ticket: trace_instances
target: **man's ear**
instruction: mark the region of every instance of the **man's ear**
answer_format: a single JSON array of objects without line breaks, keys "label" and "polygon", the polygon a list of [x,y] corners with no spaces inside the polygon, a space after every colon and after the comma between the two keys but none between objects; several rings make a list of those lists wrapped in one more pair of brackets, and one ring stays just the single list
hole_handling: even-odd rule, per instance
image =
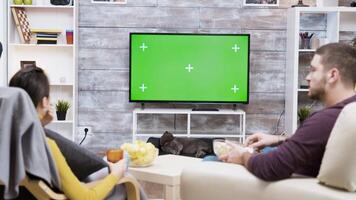
[{"label": "man's ear", "polygon": [[340,73],[338,69],[334,67],[335,68],[332,68],[328,71],[327,76],[328,79],[327,80],[328,83],[334,83],[338,80],[340,79]]}]

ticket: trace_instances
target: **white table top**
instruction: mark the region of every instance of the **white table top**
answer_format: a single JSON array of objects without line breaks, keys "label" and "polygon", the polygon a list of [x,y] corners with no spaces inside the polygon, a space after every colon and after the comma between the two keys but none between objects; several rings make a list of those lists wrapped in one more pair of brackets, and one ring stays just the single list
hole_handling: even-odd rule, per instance
[{"label": "white table top", "polygon": [[129,172],[135,177],[140,180],[151,182],[168,185],[180,185],[180,176],[183,169],[184,168],[190,165],[201,162],[202,159],[183,156],[173,155],[161,155],[163,156],[158,156],[152,165],[148,167],[143,167],[139,168],[135,167],[130,167]]}]

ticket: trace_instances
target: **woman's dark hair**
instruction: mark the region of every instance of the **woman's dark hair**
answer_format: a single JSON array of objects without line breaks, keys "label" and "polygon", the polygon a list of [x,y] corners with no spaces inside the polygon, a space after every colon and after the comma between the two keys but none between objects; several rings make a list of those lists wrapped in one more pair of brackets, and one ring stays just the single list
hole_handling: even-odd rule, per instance
[{"label": "woman's dark hair", "polygon": [[24,89],[29,95],[31,99],[35,106],[36,107],[41,102],[44,97],[49,97],[49,81],[46,75],[42,69],[38,67],[34,66],[28,66],[18,71],[11,79],[9,85],[11,87],[18,87]]}]

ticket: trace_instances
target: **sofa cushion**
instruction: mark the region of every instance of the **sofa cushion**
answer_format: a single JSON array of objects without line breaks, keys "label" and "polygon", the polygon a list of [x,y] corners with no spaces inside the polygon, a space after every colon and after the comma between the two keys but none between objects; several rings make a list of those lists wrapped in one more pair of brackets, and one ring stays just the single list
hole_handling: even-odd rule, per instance
[{"label": "sofa cushion", "polygon": [[222,199],[227,200],[235,200],[262,199],[263,195],[260,191],[263,191],[267,184],[267,182],[261,181],[253,175],[243,166],[229,163],[206,161],[195,164],[183,169],[181,177],[181,199],[188,200],[199,200],[197,199],[212,200]]},{"label": "sofa cushion", "polygon": [[183,169],[181,177],[181,199],[188,200],[195,200],[199,199],[210,200],[222,199],[227,200],[296,200],[304,199],[321,200],[347,200],[356,199],[356,193],[352,193],[337,189],[332,188],[319,184],[317,178],[289,178],[281,181],[267,182],[259,179],[248,171],[246,168],[240,165],[217,162],[198,162],[200,163],[195,163]]},{"label": "sofa cushion", "polygon": [[320,182],[330,186],[348,190],[349,191],[356,191],[356,147],[355,143],[356,139],[356,103],[351,103],[344,108],[341,112],[335,124],[328,141],[322,162],[318,177],[317,177]]}]

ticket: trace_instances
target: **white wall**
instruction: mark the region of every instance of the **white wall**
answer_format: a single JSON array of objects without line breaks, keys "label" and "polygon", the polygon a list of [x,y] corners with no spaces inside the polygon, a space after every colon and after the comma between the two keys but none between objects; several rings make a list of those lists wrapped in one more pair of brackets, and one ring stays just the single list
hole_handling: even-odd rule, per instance
[{"label": "white wall", "polygon": [[5,86],[6,84],[7,71],[6,64],[6,60],[7,48],[6,44],[7,26],[7,13],[6,9],[7,7],[6,2],[8,1],[0,1],[0,26],[1,24],[0,31],[0,40],[3,46],[3,51],[2,55],[0,59],[0,86]]}]

